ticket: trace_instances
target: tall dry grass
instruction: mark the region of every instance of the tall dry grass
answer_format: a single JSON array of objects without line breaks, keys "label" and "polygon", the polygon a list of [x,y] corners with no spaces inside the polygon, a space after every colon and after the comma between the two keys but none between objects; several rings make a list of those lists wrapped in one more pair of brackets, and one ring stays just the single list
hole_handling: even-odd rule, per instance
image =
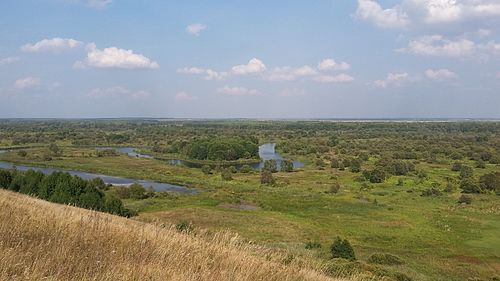
[{"label": "tall dry grass", "polygon": [[188,235],[179,233],[171,228],[164,228],[102,213],[47,202],[16,193],[0,190],[0,280],[7,280],[333,280],[316,271],[278,262],[272,256],[272,252],[242,243],[227,233],[216,234],[209,241]]}]

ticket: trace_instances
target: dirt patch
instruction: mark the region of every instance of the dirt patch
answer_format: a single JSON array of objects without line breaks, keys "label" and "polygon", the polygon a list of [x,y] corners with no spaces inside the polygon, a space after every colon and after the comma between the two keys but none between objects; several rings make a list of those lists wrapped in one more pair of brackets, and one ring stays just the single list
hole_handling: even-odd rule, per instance
[{"label": "dirt patch", "polygon": [[460,262],[468,264],[481,264],[482,262],[478,258],[469,256],[461,255],[457,255],[452,258]]}]

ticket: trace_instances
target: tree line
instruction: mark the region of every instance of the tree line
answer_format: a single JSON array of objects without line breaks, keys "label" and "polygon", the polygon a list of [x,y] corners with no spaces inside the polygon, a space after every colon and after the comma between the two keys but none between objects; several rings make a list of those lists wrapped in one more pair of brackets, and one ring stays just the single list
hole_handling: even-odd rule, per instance
[{"label": "tree line", "polygon": [[106,191],[109,187],[99,178],[91,180],[85,180],[77,176],[72,176],[68,173],[64,172],[56,172],[46,175],[39,171],[29,170],[24,172],[16,170],[0,170],[0,188],[33,196],[55,203],[68,204],[83,208],[90,209],[127,217],[134,216],[133,212],[125,208],[121,199],[112,193]]}]

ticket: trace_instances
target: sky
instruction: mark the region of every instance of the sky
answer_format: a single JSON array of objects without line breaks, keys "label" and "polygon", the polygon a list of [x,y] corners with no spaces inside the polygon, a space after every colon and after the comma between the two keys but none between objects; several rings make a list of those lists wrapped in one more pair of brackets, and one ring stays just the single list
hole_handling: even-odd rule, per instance
[{"label": "sky", "polygon": [[94,118],[127,117],[183,118],[500,118],[500,0],[351,0],[241,1],[87,0],[1,0],[0,5],[0,118]]}]

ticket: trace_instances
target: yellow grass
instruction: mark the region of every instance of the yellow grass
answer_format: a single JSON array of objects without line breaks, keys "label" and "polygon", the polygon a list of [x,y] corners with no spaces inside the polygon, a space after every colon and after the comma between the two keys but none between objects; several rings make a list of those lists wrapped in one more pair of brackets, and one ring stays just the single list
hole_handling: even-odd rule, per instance
[{"label": "yellow grass", "polygon": [[225,233],[214,235],[209,239],[179,233],[173,229],[73,207],[55,204],[0,189],[0,280],[7,280],[334,280],[311,269],[294,263],[287,265],[280,261],[274,252],[241,242],[232,235]]}]

